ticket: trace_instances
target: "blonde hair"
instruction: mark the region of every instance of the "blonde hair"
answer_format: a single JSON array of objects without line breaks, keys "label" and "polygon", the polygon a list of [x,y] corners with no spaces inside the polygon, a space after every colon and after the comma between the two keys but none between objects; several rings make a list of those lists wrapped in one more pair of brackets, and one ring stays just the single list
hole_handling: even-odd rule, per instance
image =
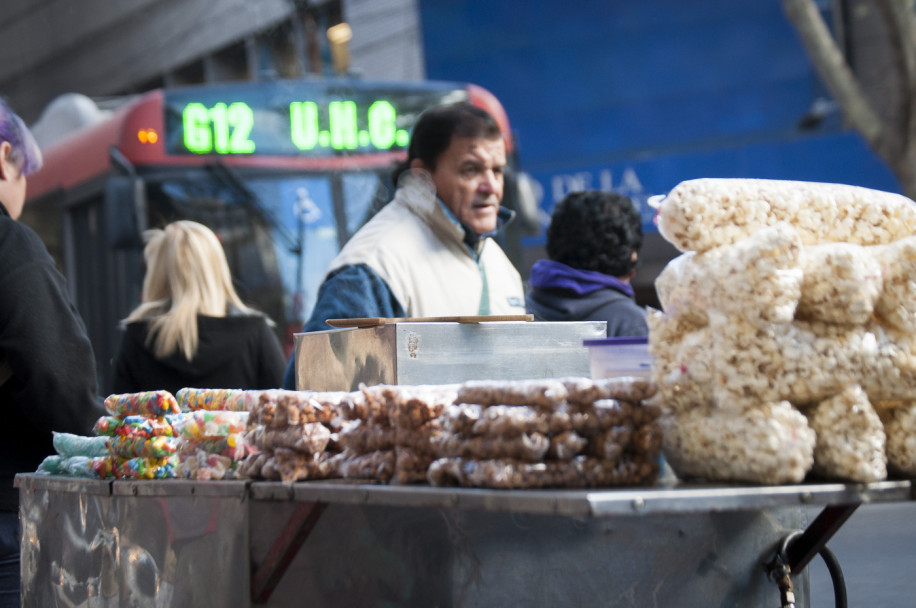
[{"label": "blonde hair", "polygon": [[225,317],[230,305],[242,314],[261,314],[244,305],[233,287],[229,268],[223,248],[215,234],[204,225],[191,221],[176,221],[161,229],[150,230],[145,233],[146,243],[144,254],[147,270],[144,280],[140,305],[125,319],[125,323],[144,320],[151,320],[148,343],[152,343],[156,358],[164,358],[180,349],[189,362],[193,359],[199,344],[197,316]]}]

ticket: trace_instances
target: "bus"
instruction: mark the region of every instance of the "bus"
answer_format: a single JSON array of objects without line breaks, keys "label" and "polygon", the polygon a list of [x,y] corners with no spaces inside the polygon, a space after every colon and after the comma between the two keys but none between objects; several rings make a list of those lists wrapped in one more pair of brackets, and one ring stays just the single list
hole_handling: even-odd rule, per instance
[{"label": "bus", "polygon": [[[440,82],[385,82],[331,78],[311,80],[231,83],[154,90],[127,100],[104,117],[43,147],[44,168],[29,178],[27,203],[21,220],[40,234],[66,278],[93,345],[98,363],[100,390],[109,391],[120,335],[119,323],[139,302],[144,272],[142,256],[143,232],[183,218],[200,222],[214,230],[224,246],[235,283],[242,300],[273,318],[288,356],[293,347],[293,333],[300,331],[312,308],[326,268],[353,233],[394,195],[391,172],[395,163],[405,158],[411,129],[423,109],[463,100],[488,111],[499,123],[506,136],[511,176],[515,156],[509,122],[501,103],[485,89],[471,84]],[[511,207],[517,190],[509,177],[504,204]]]}]

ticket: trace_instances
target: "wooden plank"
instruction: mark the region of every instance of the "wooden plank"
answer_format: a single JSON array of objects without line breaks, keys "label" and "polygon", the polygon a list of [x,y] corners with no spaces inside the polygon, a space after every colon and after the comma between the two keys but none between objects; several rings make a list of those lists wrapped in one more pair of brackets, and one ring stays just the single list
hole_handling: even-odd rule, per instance
[{"label": "wooden plank", "polygon": [[372,327],[389,324],[400,323],[439,323],[446,322],[469,323],[494,322],[513,322],[517,321],[524,322],[533,321],[533,315],[527,314],[525,315],[484,315],[462,316],[420,317],[394,318],[380,318],[328,319],[324,322],[333,327]]}]

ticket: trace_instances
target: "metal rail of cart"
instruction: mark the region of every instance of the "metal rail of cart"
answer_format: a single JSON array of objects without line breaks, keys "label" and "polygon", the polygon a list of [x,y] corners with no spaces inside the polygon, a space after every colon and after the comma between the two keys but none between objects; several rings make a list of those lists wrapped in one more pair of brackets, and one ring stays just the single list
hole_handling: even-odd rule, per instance
[{"label": "metal rail of cart", "polygon": [[[808,605],[807,563],[862,503],[914,500],[911,481],[891,481],[868,484],[821,483],[771,487],[680,483],[643,488],[579,490],[498,490],[362,484],[339,480],[292,483],[228,481],[104,481],[22,474],[17,477],[21,504],[23,606],[432,606],[555,605],[664,606],[680,605],[777,606],[772,563],[782,547],[799,607]],[[824,506],[814,521],[807,521],[807,506]]]}]

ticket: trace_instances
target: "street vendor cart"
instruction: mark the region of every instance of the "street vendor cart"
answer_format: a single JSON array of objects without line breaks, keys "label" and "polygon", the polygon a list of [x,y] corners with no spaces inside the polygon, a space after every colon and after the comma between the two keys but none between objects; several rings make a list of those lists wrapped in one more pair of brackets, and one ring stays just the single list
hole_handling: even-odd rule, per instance
[{"label": "street vendor cart", "polygon": [[[913,500],[910,481],[890,481],[871,484],[809,484],[774,487],[682,484],[647,488],[599,490],[495,490],[318,482],[95,481],[26,474],[18,476],[23,528],[23,606],[490,606],[499,605],[552,606],[776,606],[780,595],[768,567],[787,537],[797,531],[792,577],[798,606],[808,606],[808,579],[801,560],[809,560],[859,503]],[[826,506],[814,522],[807,521],[806,506]]]},{"label": "street vendor cart", "polygon": [[[22,523],[22,597],[24,606],[416,606],[463,607],[492,606],[809,606],[808,564],[860,504],[914,500],[912,482],[903,479],[868,483],[702,484],[665,478],[646,486],[584,489],[500,489],[373,483],[352,479],[305,481],[96,480],[22,473],[17,477]],[[352,391],[352,382],[442,384],[483,377],[588,375],[589,358],[583,342],[604,330],[590,325],[572,338],[549,332],[520,332],[517,324],[390,324],[320,333],[307,339],[324,342],[324,350],[297,343],[297,364],[333,369],[338,383],[321,390]],[[526,365],[493,365],[513,357]],[[815,519],[808,521],[809,507],[823,508]],[[443,345],[462,356],[443,357]]]}]

